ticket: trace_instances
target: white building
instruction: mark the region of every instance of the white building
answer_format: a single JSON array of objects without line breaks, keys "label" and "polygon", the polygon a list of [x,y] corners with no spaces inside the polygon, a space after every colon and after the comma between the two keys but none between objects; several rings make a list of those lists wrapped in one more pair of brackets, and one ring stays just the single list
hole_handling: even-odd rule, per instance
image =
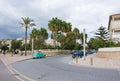
[{"label": "white building", "polygon": [[110,15],[109,20],[108,28],[109,30],[110,38],[113,42],[117,43],[120,42],[120,14],[112,14],[114,15]]},{"label": "white building", "polygon": [[[53,39],[49,39],[45,40],[46,45],[49,45],[54,46],[55,44],[55,40]],[[60,43],[56,41],[56,45],[59,46],[60,46]]]},{"label": "white building", "polygon": [[[25,38],[18,38],[15,40],[21,40],[22,41],[22,45],[25,44]],[[27,45],[29,43],[30,39],[31,38],[27,38]]]},{"label": "white building", "polygon": [[54,46],[54,40],[52,39],[48,39],[44,42],[48,45]]}]

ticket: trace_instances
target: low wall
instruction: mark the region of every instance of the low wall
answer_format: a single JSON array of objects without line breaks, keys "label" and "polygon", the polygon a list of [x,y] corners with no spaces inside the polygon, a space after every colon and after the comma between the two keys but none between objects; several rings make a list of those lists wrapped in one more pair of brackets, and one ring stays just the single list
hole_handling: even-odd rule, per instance
[{"label": "low wall", "polygon": [[[71,54],[73,52],[70,50],[52,50],[49,49],[45,50],[40,50],[39,51],[43,52],[45,54],[48,56],[52,56],[62,54]],[[27,50],[27,54],[30,55],[32,55],[32,51],[31,50]],[[17,54],[24,55],[25,53],[25,51],[19,51],[19,53]],[[7,54],[11,54],[12,55],[14,53],[10,52],[5,53]],[[34,50],[34,53],[39,52],[37,51],[39,50],[36,50]],[[0,54],[2,54],[1,52]]]},{"label": "low wall", "polygon": [[103,58],[116,59],[120,59],[120,47],[116,47],[112,48],[100,48],[98,51],[98,56]]},{"label": "low wall", "polygon": [[[39,50],[40,51],[47,55],[48,56],[52,56],[62,54],[71,54],[71,50]],[[27,54],[32,54],[32,51],[27,51]],[[34,50],[34,53],[37,52],[39,51],[37,50]],[[23,52],[24,54],[24,51]]]},{"label": "low wall", "polygon": [[71,51],[69,50],[39,50],[48,56],[50,56],[62,54],[71,54]]}]

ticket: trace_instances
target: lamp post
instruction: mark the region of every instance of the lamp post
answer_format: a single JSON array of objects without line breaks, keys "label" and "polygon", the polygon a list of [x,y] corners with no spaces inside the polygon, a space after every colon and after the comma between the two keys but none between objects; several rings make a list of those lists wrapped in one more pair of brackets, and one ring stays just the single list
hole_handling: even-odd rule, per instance
[{"label": "lamp post", "polygon": [[84,61],[85,59],[85,29],[83,29],[83,45],[84,57]]}]

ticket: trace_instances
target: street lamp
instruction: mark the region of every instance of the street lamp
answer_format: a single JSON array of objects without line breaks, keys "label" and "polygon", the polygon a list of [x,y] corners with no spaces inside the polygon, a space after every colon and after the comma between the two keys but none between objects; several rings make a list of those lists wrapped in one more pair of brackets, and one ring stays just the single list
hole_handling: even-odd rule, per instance
[{"label": "street lamp", "polygon": [[84,56],[84,61],[85,59],[85,29],[83,29],[83,44]]}]

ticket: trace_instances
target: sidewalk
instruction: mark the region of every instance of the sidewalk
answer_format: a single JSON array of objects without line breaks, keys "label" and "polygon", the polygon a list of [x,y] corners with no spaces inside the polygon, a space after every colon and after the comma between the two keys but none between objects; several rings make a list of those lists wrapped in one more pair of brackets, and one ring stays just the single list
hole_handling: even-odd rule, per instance
[{"label": "sidewalk", "polygon": [[77,59],[75,59],[70,62],[70,64],[74,64],[79,66],[79,65],[91,67],[103,68],[116,69],[120,70],[120,59],[112,59],[104,58],[100,58],[96,55],[98,54],[91,54],[93,55],[89,55],[84,58],[85,57],[81,58],[78,58],[78,62],[75,60]]},{"label": "sidewalk", "polygon": [[11,56],[11,54],[5,54],[7,55],[0,54],[0,58],[6,66],[7,66],[15,62],[24,60],[32,58],[32,56],[33,55],[29,54],[26,56],[22,55],[24,56],[20,56],[20,54],[18,54]]},{"label": "sidewalk", "polygon": [[0,58],[2,61],[6,66],[11,73],[11,74],[15,75],[18,74],[18,76],[15,76],[18,80],[23,81],[36,81],[22,74],[18,71],[14,69],[11,65],[13,63],[24,60],[29,59],[33,58],[32,57],[32,56],[33,55],[29,54],[26,56],[22,55],[24,56],[20,56],[20,54],[18,54],[11,56],[11,54],[5,54],[7,55],[0,54]]}]

